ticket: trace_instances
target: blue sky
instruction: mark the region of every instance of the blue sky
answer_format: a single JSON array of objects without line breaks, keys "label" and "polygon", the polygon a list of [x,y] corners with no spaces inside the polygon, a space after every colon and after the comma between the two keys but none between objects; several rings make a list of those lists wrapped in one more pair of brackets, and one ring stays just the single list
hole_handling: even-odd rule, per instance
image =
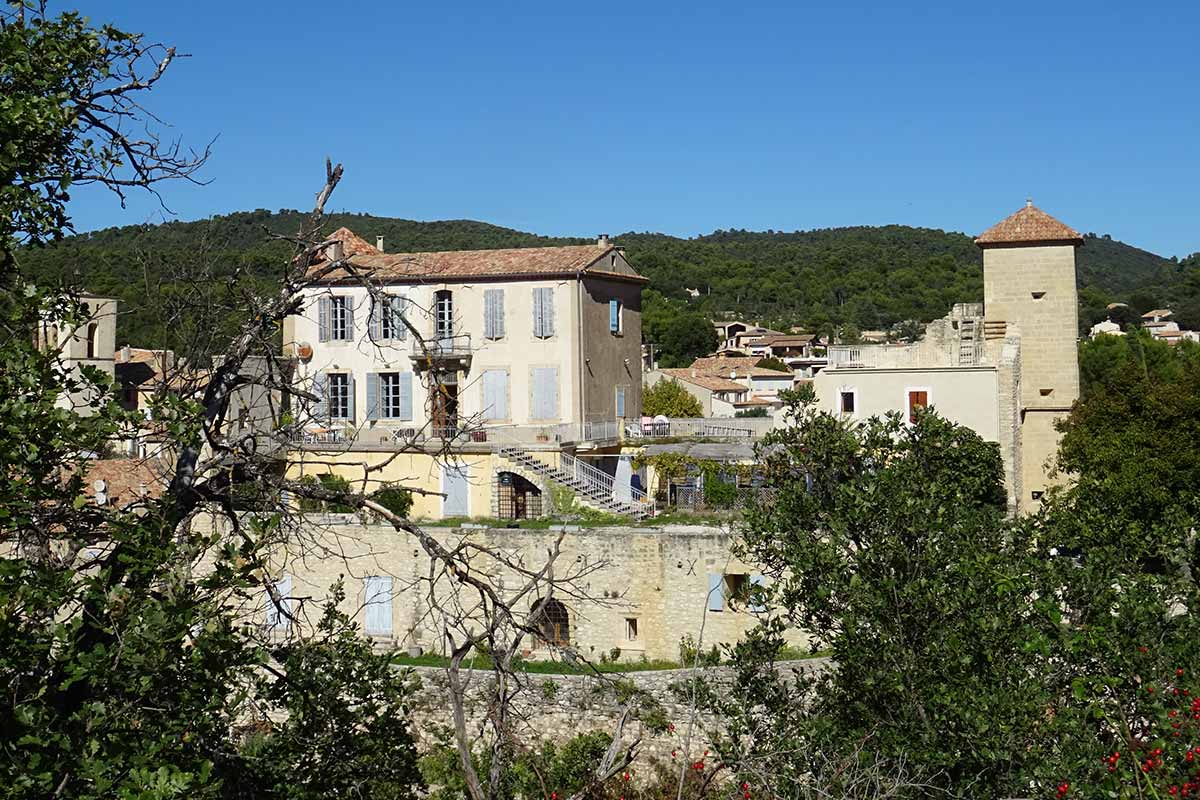
[{"label": "blue sky", "polygon": [[[642,3],[262,2],[80,1],[83,12],[175,45],[192,57],[177,63],[148,103],[189,143],[217,137],[203,187],[167,186],[165,200],[181,220],[246,209],[310,207],[328,154],[346,165],[346,175],[329,208],[417,219],[475,219],[555,236],[651,230],[686,236],[727,228],[791,230],[850,225],[899,223],[976,233],[1021,206],[1026,197],[1081,231],[1102,233],[1169,256],[1200,250],[1200,104],[1198,100],[1200,3],[917,3],[708,3]],[[125,210],[95,190],[79,189],[72,208],[78,230],[160,220],[163,212],[147,197],[134,197]]]}]

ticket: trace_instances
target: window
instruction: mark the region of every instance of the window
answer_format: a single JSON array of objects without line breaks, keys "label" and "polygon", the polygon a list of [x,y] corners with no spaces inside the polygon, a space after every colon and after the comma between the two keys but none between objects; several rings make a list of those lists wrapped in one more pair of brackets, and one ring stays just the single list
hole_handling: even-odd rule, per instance
[{"label": "window", "polygon": [[264,606],[266,626],[271,631],[284,631],[289,627],[290,623],[292,586],[290,577],[286,576],[273,584],[274,590],[279,599],[278,604],[272,596],[270,590],[264,589]]},{"label": "window", "polygon": [[389,419],[412,420],[412,373],[387,372],[367,375],[368,420]]},{"label": "window", "polygon": [[482,419],[489,421],[502,421],[509,419],[509,388],[508,383],[509,375],[506,370],[485,370],[481,375],[482,393]]},{"label": "window", "polygon": [[326,377],[327,383],[326,394],[327,412],[330,419],[344,420],[353,418],[353,379],[348,373],[328,373]]},{"label": "window", "polygon": [[449,339],[453,337],[453,295],[449,290],[440,290],[435,293],[435,339]]},{"label": "window", "polygon": [[320,342],[331,341],[350,341],[353,337],[353,303],[351,297],[344,295],[322,296],[318,302],[318,338]]},{"label": "window", "polygon": [[638,633],[638,618],[625,618],[625,640],[629,642],[636,642],[639,640]]},{"label": "window", "polygon": [[857,391],[853,389],[844,389],[839,392],[839,413],[852,416],[856,413],[857,403]]},{"label": "window", "polygon": [[533,326],[534,336],[538,338],[551,338],[555,332],[555,315],[553,287],[540,287],[533,289]]},{"label": "window", "polygon": [[726,574],[724,577],[724,584],[725,596],[732,599],[745,598],[748,594],[749,574]]},{"label": "window", "polygon": [[530,621],[537,631],[540,643],[552,646],[568,646],[570,641],[570,632],[569,615],[566,607],[559,601],[553,598],[536,600],[531,609]]},{"label": "window", "polygon": [[393,295],[385,295],[378,298],[373,298],[370,322],[372,339],[376,341],[392,341],[405,340],[407,336],[407,327],[405,323],[405,315],[408,303],[407,298]]},{"label": "window", "polygon": [[504,289],[491,289],[484,292],[484,337],[491,340],[502,339],[505,335]]},{"label": "window", "polygon": [[535,420],[557,420],[559,416],[558,389],[558,367],[534,367],[532,371],[532,399],[531,418]]},{"label": "window", "polygon": [[624,418],[626,415],[626,387],[622,386],[618,386],[615,390],[615,416],[618,418]]},{"label": "window", "polygon": [[98,325],[95,323],[90,323],[87,328],[86,357],[89,359],[96,359],[99,348]]},{"label": "window", "polygon": [[906,404],[908,420],[911,423],[915,422],[918,408],[928,408],[929,404],[929,389],[908,389],[906,392]]},{"label": "window", "polygon": [[392,577],[388,576],[366,576],[365,581],[365,600],[364,604],[365,618],[364,631],[370,635],[387,635],[392,633],[393,613]]},{"label": "window", "polygon": [[623,305],[619,299],[611,299],[609,302],[609,328],[611,333],[619,335],[623,334]]},{"label": "window", "polygon": [[1043,299],[1047,293],[1045,291],[1035,291],[1031,293],[1034,302]]},{"label": "window", "polygon": [[714,573],[709,573],[708,580],[707,609],[711,612],[722,612],[724,609],[724,583],[722,575]]}]

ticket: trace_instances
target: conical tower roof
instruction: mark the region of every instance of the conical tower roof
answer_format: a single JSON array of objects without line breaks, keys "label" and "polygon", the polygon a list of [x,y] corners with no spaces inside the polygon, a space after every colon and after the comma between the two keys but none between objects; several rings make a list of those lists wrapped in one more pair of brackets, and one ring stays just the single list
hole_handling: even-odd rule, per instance
[{"label": "conical tower roof", "polygon": [[1066,243],[1078,246],[1083,244],[1083,238],[1080,233],[1038,208],[1029,200],[1024,207],[979,235],[974,242],[982,248],[1015,245]]}]

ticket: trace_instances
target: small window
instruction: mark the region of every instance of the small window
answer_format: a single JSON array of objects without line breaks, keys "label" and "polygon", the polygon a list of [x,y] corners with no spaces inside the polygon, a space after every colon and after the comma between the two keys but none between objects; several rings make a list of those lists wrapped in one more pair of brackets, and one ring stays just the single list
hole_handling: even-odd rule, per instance
[{"label": "small window", "polygon": [[1047,397],[1051,396],[1053,392],[1053,388],[1039,388],[1039,394],[1043,397]]},{"label": "small window", "polygon": [[842,390],[839,394],[839,410],[841,414],[852,415],[856,413],[856,391],[852,390]]},{"label": "small window", "polygon": [[735,599],[744,598],[748,596],[749,574],[734,573],[724,575],[724,590],[726,598]]},{"label": "small window", "polygon": [[622,386],[618,386],[615,390],[615,416],[618,418],[624,418],[626,415],[626,387]]},{"label": "small window", "polygon": [[635,642],[639,641],[638,624],[638,618],[625,618],[625,639],[629,642]]},{"label": "small window", "polygon": [[1043,299],[1046,294],[1046,291],[1035,291],[1031,293],[1033,300],[1037,301]]},{"label": "small window", "polygon": [[619,299],[611,299],[609,302],[609,324],[610,332],[617,335],[623,334],[623,305]]},{"label": "small window", "polygon": [[1044,492],[1039,490],[1035,490],[1031,492],[1031,496],[1032,500],[1036,501],[1040,501],[1042,499]]},{"label": "small window", "polygon": [[915,423],[918,409],[923,409],[928,407],[929,403],[929,390],[921,389],[919,390],[908,390],[907,395],[907,405],[908,419],[910,423]]},{"label": "small window", "polygon": [[90,323],[87,329],[87,335],[86,350],[88,359],[92,359],[96,358],[99,350],[98,324],[94,323]]}]

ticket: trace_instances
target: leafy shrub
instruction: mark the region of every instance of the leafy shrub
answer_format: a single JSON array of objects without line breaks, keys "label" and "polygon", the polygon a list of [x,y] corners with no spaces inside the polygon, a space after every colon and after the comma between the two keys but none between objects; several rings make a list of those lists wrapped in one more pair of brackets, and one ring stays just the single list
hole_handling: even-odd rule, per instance
[{"label": "leafy shrub", "polygon": [[[330,473],[325,473],[318,476],[307,475],[301,479],[301,483],[320,487],[329,491],[351,493],[351,485],[346,478]],[[302,512],[353,513],[355,510],[353,506],[344,503],[330,502],[312,498],[300,498],[300,508]]]},{"label": "leafy shrub", "polygon": [[411,491],[400,486],[390,485],[376,490],[370,498],[401,518],[407,518],[413,504],[413,497]]}]

